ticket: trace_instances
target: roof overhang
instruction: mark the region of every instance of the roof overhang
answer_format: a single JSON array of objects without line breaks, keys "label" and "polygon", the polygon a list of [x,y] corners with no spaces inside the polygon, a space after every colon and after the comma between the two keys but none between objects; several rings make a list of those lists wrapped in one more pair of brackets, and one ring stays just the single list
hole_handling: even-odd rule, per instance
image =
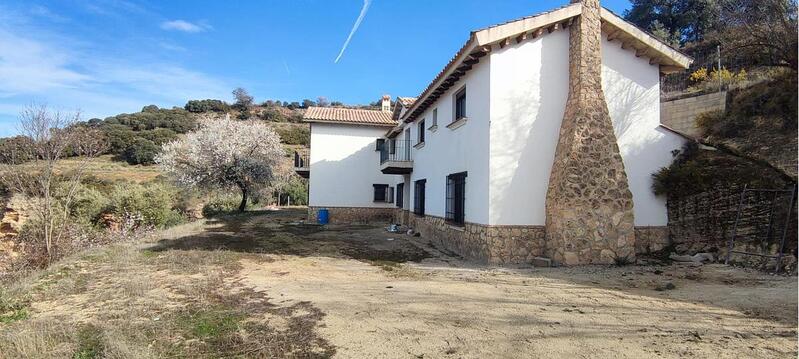
[{"label": "roof overhang", "polygon": [[[467,41],[427,87],[402,117],[403,122],[412,122],[420,115],[446,91],[452,86],[484,56],[491,52],[493,46],[497,45],[502,48],[513,43],[520,43],[528,39],[534,39],[547,33],[570,26],[576,17],[582,13],[582,3],[574,3],[551,11],[471,32]],[[693,60],[689,57],[621,18],[605,8],[601,8],[602,31],[606,33],[609,41],[620,40],[623,48],[633,50],[638,57],[645,56],[650,57],[650,64],[657,65],[663,74],[687,69]]]},{"label": "roof overhang", "polygon": [[630,23],[605,8],[601,8],[602,30],[606,34],[609,41],[619,40],[622,44],[622,48],[634,50],[637,57],[644,56],[650,58],[650,64],[659,65],[661,73],[667,73],[679,71],[687,69],[693,61],[693,59],[659,40],[653,36]]},{"label": "roof overhang", "polygon": [[372,123],[349,121],[332,120],[310,119],[303,119],[302,122],[307,123],[320,123],[329,124],[352,125],[365,126],[384,127],[393,127],[397,125],[395,124]]}]

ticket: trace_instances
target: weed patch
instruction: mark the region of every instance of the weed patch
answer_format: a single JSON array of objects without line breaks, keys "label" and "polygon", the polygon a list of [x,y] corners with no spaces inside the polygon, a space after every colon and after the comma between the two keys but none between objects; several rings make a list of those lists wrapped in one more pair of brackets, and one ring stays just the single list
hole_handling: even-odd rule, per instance
[{"label": "weed patch", "polygon": [[105,346],[103,342],[103,333],[100,328],[92,324],[87,324],[80,327],[77,333],[77,341],[78,347],[72,358],[75,359],[87,359],[102,358],[105,350]]}]

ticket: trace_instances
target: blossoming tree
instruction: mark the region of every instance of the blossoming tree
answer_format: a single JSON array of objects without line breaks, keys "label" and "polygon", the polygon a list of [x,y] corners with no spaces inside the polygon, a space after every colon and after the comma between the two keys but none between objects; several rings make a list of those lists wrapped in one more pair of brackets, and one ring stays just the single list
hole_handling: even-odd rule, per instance
[{"label": "blossoming tree", "polygon": [[156,161],[164,172],[174,178],[182,185],[204,189],[238,188],[242,196],[238,211],[244,211],[248,200],[248,196],[260,187],[269,185],[273,178],[280,160],[285,154],[281,146],[279,136],[267,124],[256,122],[247,122],[232,120],[227,115],[224,119],[208,117],[202,120],[199,129],[175,141],[163,145],[161,153],[156,156]]}]

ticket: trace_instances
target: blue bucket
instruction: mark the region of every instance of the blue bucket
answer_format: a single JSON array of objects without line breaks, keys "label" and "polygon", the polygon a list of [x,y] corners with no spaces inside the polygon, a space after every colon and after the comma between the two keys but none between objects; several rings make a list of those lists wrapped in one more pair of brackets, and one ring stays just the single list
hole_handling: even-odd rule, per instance
[{"label": "blue bucket", "polygon": [[328,224],[329,218],[329,213],[328,209],[319,209],[318,212],[317,219],[319,224],[324,225]]}]

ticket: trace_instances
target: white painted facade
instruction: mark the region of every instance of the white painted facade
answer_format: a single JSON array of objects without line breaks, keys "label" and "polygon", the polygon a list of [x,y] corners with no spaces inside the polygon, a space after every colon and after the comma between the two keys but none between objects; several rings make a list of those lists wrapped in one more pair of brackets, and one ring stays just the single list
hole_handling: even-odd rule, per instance
[{"label": "white painted facade", "polygon": [[[560,30],[530,40],[501,47],[494,45],[489,55],[484,57],[411,123],[405,124],[403,130],[395,137],[399,142],[406,138],[408,128],[412,145],[417,143],[418,131],[425,130],[425,142],[412,148],[413,170],[410,175],[383,175],[379,169],[379,153],[375,151],[375,141],[385,135],[386,127],[313,124],[311,138],[310,205],[337,207],[389,207],[395,204],[372,203],[372,184],[388,183],[393,187],[404,182],[403,209],[413,210],[414,181],[426,178],[425,214],[445,218],[446,177],[451,173],[466,172],[465,222],[492,225],[544,225],[546,192],[568,93],[568,68],[569,32]],[[619,42],[602,41],[602,84],[632,193],[636,226],[663,226],[667,224],[665,199],[652,193],[652,173],[672,162],[672,150],[682,147],[683,139],[659,127],[659,66],[650,64],[648,57],[636,57],[634,51],[621,49]],[[453,120],[454,94],[466,88],[466,121],[459,128],[447,128]],[[437,110],[437,128],[431,130],[433,110]],[[421,130],[417,124],[424,119],[425,127]]]},{"label": "white painted facade", "polygon": [[396,180],[396,176],[382,174],[379,169],[379,152],[375,150],[375,140],[385,135],[386,127],[340,124],[312,123],[311,131],[309,194],[309,206],[320,207],[394,207],[393,203],[373,202],[373,184],[393,184]]}]

